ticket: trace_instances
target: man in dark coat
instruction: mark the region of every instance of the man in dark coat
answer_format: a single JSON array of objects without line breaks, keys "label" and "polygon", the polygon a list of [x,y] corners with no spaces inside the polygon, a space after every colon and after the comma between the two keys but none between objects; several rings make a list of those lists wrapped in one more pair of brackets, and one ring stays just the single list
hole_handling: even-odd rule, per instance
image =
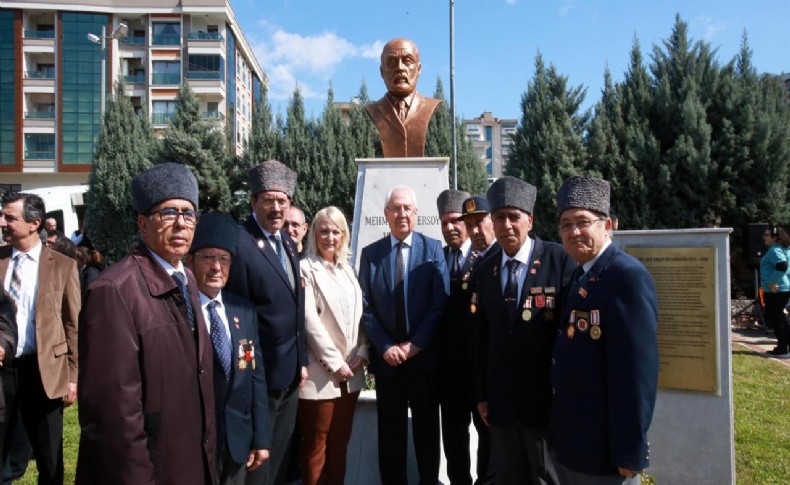
[{"label": "man in dark coat", "polygon": [[271,440],[265,374],[259,341],[255,308],[250,302],[223,290],[236,249],[239,232],[236,222],[226,214],[216,212],[203,215],[197,227],[186,265],[193,271],[200,294],[201,309],[211,336],[214,353],[214,383],[216,410],[217,448],[217,463],[220,485],[243,485],[248,470],[255,470],[268,459]]},{"label": "man in dark coat", "polygon": [[167,163],[157,165],[135,177],[132,182],[132,192],[142,244],[129,255],[103,272],[87,291],[79,328],[80,365],[79,414],[81,435],[75,483],[88,485],[99,484],[211,484],[215,482],[215,453],[216,437],[214,423],[213,358],[212,345],[200,307],[196,282],[191,272],[181,262],[191,244],[198,216],[198,188],[196,179],[189,169],[180,164]]},{"label": "man in dark coat", "polygon": [[[12,298],[6,293],[4,289],[0,289],[0,369],[4,369],[12,363],[15,356],[17,343],[16,309]],[[8,424],[10,418],[5,400],[5,391],[3,386],[6,380],[4,372],[0,372],[0,389],[4,389],[0,394],[0,456],[4,456],[3,452]]]},{"label": "man in dark coat", "polygon": [[500,247],[484,259],[476,273],[477,292],[472,299],[469,309],[476,316],[477,346],[478,409],[481,416],[489,425],[497,484],[559,484],[547,442],[546,432],[551,404],[550,374],[552,345],[555,337],[559,306],[558,295],[573,273],[574,265],[560,245],[528,236],[534,222],[532,214],[537,191],[535,187],[515,177],[501,177],[490,187],[487,196],[492,213],[494,231]]},{"label": "man in dark coat", "polygon": [[296,173],[278,161],[270,159],[251,169],[248,173],[251,198],[252,214],[242,226],[235,258],[230,270],[227,290],[252,302],[256,306],[259,335],[265,367],[268,390],[268,405],[272,429],[271,457],[260,467],[247,475],[246,483],[251,485],[284,483],[288,461],[287,455],[292,448],[298,403],[298,388],[307,376],[307,351],[304,327],[304,289],[301,283],[298,252],[293,241],[283,229],[284,220],[296,187]]},{"label": "man in dark coat", "polygon": [[613,225],[609,216],[610,187],[607,181],[589,177],[572,177],[565,182],[556,195],[562,241],[566,251],[579,264],[573,284],[568,287],[561,314],[552,368],[552,383],[554,390],[551,425],[551,437],[562,482],[570,484],[640,484],[639,474],[648,464],[647,432],[651,422],[656,396],[658,372],[657,319],[657,293],[652,277],[639,261],[614,246],[609,235]]},{"label": "man in dark coat", "polygon": [[362,250],[359,269],[359,281],[363,297],[362,323],[372,345],[370,370],[375,374],[377,399],[379,470],[383,485],[406,484],[408,413],[411,409],[414,446],[421,484],[437,483],[440,463],[438,383],[439,379],[439,353],[436,340],[448,292],[448,273],[440,242],[414,231],[418,213],[416,196],[411,188],[400,186],[391,190],[386,199],[385,215],[391,234],[369,245]]}]

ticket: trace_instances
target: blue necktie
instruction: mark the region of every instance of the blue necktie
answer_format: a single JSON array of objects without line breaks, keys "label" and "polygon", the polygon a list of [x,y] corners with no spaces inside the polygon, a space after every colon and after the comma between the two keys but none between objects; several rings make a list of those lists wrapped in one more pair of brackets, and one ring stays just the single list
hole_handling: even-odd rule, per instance
[{"label": "blue necktie", "polygon": [[273,235],[269,236],[271,241],[275,243],[276,250],[278,258],[283,268],[286,273],[288,272],[286,265],[286,261],[282,244],[280,238]]},{"label": "blue necktie", "polygon": [[172,276],[172,277],[176,282],[183,297],[185,302],[187,315],[188,319],[188,324],[191,330],[195,331],[195,317],[194,312],[187,288],[185,275],[179,271],[175,271]]},{"label": "blue necktie", "polygon": [[223,368],[226,382],[229,380],[230,374],[231,352],[231,347],[226,335],[223,323],[218,313],[216,307],[220,303],[214,300],[209,303],[208,307],[210,319],[210,328],[211,340],[218,359]]}]

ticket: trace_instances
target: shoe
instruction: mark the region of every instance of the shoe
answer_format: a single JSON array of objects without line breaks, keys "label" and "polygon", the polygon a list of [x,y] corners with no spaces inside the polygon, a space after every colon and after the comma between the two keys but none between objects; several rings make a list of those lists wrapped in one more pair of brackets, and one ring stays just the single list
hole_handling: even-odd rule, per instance
[{"label": "shoe", "polygon": [[786,350],[782,350],[777,347],[767,352],[770,355],[777,357],[787,357],[788,355],[788,351]]}]

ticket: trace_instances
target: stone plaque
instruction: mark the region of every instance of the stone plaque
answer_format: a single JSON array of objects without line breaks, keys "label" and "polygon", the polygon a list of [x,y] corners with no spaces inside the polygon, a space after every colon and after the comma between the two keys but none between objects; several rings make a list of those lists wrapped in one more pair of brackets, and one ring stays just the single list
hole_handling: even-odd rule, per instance
[{"label": "stone plaque", "polygon": [[710,392],[718,392],[718,363],[716,281],[716,249],[712,247],[626,247],[626,251],[641,261],[647,268],[655,280],[658,296],[659,387],[666,388]]}]

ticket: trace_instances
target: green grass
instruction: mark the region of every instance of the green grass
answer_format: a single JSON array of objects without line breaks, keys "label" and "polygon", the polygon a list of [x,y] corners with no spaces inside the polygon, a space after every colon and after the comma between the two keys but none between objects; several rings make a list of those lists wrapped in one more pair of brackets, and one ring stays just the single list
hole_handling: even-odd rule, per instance
[{"label": "green grass", "polygon": [[745,347],[739,345],[734,348],[733,365],[735,424],[736,475],[738,484],[790,484],[790,367],[748,351]]},{"label": "green grass", "polygon": [[[741,485],[760,484],[790,484],[790,368],[752,352],[745,347],[739,345],[734,347],[733,364],[735,419],[735,442],[737,483]],[[79,436],[76,405],[65,410],[64,440],[65,484],[74,483]],[[25,485],[35,485],[37,477],[35,463],[31,462],[27,473],[18,483]]]}]

